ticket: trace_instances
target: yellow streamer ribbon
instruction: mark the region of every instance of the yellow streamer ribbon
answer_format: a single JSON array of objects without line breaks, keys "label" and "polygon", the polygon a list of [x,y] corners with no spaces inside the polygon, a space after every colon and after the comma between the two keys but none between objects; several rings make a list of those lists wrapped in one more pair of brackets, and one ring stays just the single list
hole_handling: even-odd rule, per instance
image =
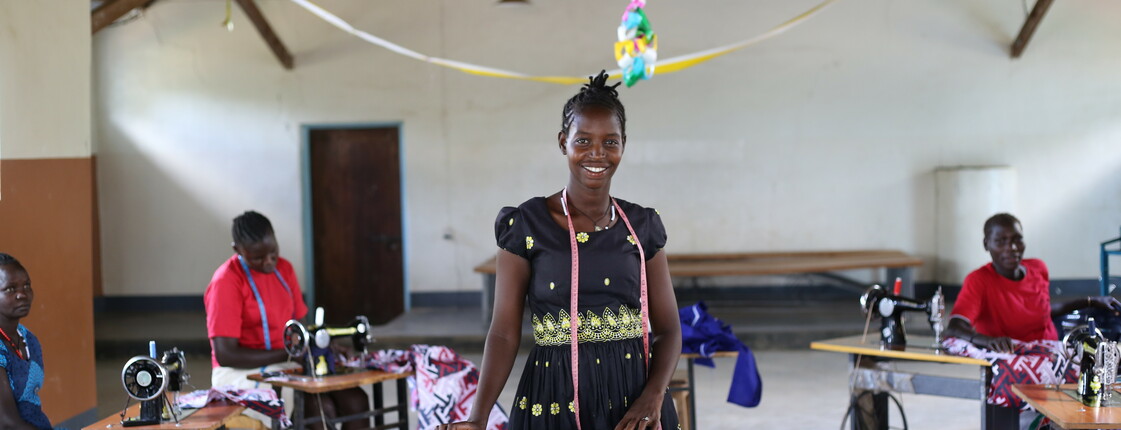
[{"label": "yellow streamer ribbon", "polygon": [[[357,37],[396,53],[422,61],[457,70],[469,74],[490,77],[525,80],[566,85],[580,84],[587,81],[587,77],[557,76],[537,76],[425,55],[385,40],[354,27],[344,20],[320,7],[309,0],[290,0],[338,28]],[[824,0],[823,2],[762,34],[746,40],[723,46],[663,60],[656,62],[657,73],[661,74],[677,72],[758,43],[785,32],[816,14],[838,0]],[[619,79],[623,73],[619,68],[609,71],[610,78]]]}]

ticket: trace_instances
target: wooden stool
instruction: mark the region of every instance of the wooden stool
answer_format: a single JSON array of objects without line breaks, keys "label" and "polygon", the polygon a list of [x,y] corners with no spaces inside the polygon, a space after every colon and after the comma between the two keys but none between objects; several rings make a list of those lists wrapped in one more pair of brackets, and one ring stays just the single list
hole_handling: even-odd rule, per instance
[{"label": "wooden stool", "polygon": [[678,375],[676,371],[669,385],[672,399],[673,398],[678,417],[681,430],[691,430],[689,419],[689,401],[688,380],[682,375]]}]

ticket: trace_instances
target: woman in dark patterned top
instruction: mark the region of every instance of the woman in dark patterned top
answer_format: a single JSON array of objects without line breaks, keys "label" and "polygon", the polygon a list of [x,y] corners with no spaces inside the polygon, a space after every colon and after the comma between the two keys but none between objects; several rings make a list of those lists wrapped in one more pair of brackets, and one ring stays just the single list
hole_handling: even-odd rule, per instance
[{"label": "woman in dark patterned top", "polygon": [[[488,415],[511,372],[520,342],[524,307],[528,302],[535,341],[520,379],[510,421],[510,429],[678,429],[677,415],[666,389],[681,351],[681,332],[664,247],[667,236],[657,211],[610,197],[611,180],[622,159],[626,142],[624,110],[614,86],[606,85],[607,74],[601,73],[565,104],[557,148],[566,158],[570,174],[565,188],[549,196],[530,199],[519,206],[503,208],[496,219],[496,238],[499,246],[493,322],[486,341],[478,393],[470,419],[438,429],[486,429]],[[571,288],[576,278],[579,289]]]}]

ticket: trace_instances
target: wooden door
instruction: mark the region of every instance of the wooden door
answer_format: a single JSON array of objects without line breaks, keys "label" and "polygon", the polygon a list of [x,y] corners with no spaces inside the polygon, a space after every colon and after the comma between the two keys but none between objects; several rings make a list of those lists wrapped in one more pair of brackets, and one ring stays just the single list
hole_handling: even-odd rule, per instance
[{"label": "wooden door", "polygon": [[315,304],[324,308],[328,324],[344,324],[358,315],[366,315],[373,324],[386,323],[404,312],[399,130],[396,126],[375,128],[313,129],[309,131],[309,142],[315,293]]}]

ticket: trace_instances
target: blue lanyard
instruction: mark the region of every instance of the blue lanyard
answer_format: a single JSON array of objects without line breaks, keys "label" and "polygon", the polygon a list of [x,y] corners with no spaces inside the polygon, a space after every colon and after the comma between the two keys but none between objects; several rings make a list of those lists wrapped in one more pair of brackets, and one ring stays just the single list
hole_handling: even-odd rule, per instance
[{"label": "blue lanyard", "polygon": [[[238,259],[246,275],[253,293],[257,302],[262,322],[262,327],[265,343],[265,350],[271,350],[271,340],[267,314],[264,303],[248,266],[241,255],[238,255]],[[290,296],[292,295],[291,289],[278,271],[273,270],[277,277]],[[295,303],[293,303],[293,319],[295,319]]]}]

